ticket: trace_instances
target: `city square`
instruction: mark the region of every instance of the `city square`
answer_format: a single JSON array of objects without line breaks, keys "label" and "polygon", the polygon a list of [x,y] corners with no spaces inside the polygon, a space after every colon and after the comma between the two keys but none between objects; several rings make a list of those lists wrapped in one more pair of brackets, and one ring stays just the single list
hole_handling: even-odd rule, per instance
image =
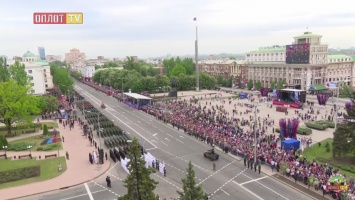
[{"label": "city square", "polygon": [[175,1],[167,2],[160,0],[130,2],[107,0],[100,2],[90,0],[85,3],[65,0],[29,4],[23,0],[17,2],[4,2],[0,18],[2,29],[3,47],[0,51],[0,199],[17,200],[220,200],[250,199],[263,200],[283,199],[288,200],[324,200],[328,199],[355,200],[355,81],[354,14],[349,2],[342,0],[336,3],[300,0],[293,6],[280,2],[250,1],[238,2],[229,0],[213,1]]}]

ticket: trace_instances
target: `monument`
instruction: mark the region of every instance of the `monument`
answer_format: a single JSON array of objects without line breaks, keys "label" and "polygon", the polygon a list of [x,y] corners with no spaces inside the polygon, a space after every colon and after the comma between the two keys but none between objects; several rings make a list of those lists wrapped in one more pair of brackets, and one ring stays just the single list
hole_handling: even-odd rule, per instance
[{"label": "monument", "polygon": [[169,97],[172,97],[177,98],[177,91],[178,81],[176,79],[172,79],[170,83],[170,85],[171,89],[169,93]]}]

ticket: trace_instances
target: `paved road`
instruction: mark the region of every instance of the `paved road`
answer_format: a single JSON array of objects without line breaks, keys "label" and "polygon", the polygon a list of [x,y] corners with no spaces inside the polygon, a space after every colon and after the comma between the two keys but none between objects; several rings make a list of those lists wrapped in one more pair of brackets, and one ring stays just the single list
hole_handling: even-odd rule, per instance
[{"label": "paved road", "polygon": [[[283,199],[287,200],[298,199],[314,199],[283,184],[264,174],[258,174],[252,170],[244,168],[242,159],[237,160],[220,152],[220,159],[216,162],[217,170],[212,172],[212,162],[203,157],[203,152],[212,147],[187,135],[167,124],[165,124],[151,116],[126,106],[115,99],[95,90],[79,82],[75,82],[75,90],[79,92],[87,100],[98,108],[103,100],[108,107],[102,112],[116,124],[133,137],[137,137],[145,149],[158,159],[166,163],[167,172],[167,176],[163,177],[158,174],[151,175],[160,182],[155,192],[161,197],[169,199],[178,196],[175,190],[180,190],[181,186],[181,178],[185,177],[188,162],[192,161],[196,174],[196,181],[202,184],[205,191],[215,200],[256,199]],[[77,200],[86,199],[91,199],[88,193],[92,194],[93,199],[115,199],[119,195],[125,194],[126,190],[123,186],[121,180],[126,176],[118,164],[111,172],[111,177],[114,176],[113,188],[109,191],[105,186],[104,176],[92,182],[72,188],[57,192],[40,195],[41,199],[61,199],[66,200],[73,199]],[[36,198],[35,196],[28,199]]]}]

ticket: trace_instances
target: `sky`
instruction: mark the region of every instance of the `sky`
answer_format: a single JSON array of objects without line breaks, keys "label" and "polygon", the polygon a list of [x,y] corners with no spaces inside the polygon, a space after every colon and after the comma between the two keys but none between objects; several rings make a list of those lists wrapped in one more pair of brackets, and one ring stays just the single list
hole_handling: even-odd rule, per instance
[{"label": "sky", "polygon": [[[349,0],[339,0],[335,1],[325,0],[299,0],[295,1],[273,0],[252,0],[248,1],[226,0],[102,0],[44,0],[40,1],[18,0],[1,0],[0,25],[0,55],[5,55],[9,57],[20,56],[28,50],[38,55],[38,46],[45,47],[47,55],[63,55],[73,48],[77,48],[86,53],[87,58],[95,58],[99,56],[104,56],[109,58],[131,56],[146,58],[170,55],[175,56],[179,55],[194,54],[194,42],[196,38],[196,25],[198,29],[199,54],[240,53],[245,53],[266,46],[292,44],[294,36],[300,35],[307,30],[317,34],[323,35],[322,42],[328,44],[330,48],[347,48],[355,46],[355,14]],[[33,12],[82,12],[84,16],[84,23],[80,25],[43,25],[33,24]],[[195,16],[197,21],[192,21]]]}]

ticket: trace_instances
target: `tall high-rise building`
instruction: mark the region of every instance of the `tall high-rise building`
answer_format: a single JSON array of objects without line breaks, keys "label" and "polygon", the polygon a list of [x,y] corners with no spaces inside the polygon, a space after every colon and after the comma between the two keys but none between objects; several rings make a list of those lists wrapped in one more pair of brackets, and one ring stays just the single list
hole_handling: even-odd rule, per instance
[{"label": "tall high-rise building", "polygon": [[45,60],[46,59],[45,52],[45,48],[43,47],[38,47],[38,51],[39,57],[41,60]]}]

